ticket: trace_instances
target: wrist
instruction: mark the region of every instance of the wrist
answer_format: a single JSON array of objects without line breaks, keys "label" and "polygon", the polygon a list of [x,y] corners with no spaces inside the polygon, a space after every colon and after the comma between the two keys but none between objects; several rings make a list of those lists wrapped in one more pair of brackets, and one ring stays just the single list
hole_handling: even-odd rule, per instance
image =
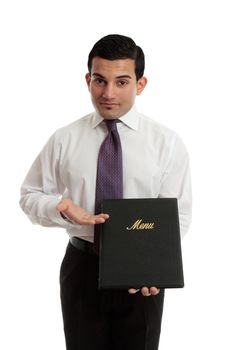
[{"label": "wrist", "polygon": [[60,212],[61,217],[66,221],[72,223],[72,222],[69,217],[68,217],[64,214],[66,213]]}]

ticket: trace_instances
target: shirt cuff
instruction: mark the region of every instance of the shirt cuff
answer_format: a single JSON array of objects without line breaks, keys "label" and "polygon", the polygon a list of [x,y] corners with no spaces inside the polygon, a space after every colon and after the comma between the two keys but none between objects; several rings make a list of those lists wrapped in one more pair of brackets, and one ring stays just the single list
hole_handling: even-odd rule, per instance
[{"label": "shirt cuff", "polygon": [[70,220],[68,218],[64,219],[61,214],[56,208],[56,207],[60,201],[61,200],[56,200],[49,203],[47,209],[47,215],[49,219],[57,225],[59,226],[67,229],[72,228],[80,229],[82,226],[78,224],[75,224]]}]

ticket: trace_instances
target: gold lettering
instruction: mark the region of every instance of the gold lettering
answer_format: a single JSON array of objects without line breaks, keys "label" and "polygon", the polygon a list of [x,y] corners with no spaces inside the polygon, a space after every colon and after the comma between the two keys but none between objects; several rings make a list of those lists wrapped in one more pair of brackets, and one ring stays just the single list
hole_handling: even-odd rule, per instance
[{"label": "gold lettering", "polygon": [[150,223],[146,223],[142,222],[142,219],[139,219],[135,221],[131,227],[126,227],[127,230],[143,230],[154,229],[154,228],[155,223],[154,222]]}]

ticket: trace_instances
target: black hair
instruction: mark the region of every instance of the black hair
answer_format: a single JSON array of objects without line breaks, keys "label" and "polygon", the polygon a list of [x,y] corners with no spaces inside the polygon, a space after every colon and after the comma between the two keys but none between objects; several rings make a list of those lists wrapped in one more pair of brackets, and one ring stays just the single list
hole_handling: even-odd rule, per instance
[{"label": "black hair", "polygon": [[133,59],[135,62],[135,74],[137,80],[141,78],[144,73],[145,63],[145,59],[143,51],[139,46],[137,46],[135,42],[129,37],[117,34],[112,34],[104,37],[95,43],[92,49],[89,54],[88,59],[88,70],[91,75],[92,61],[94,57],[100,57],[108,60],[127,59]]}]

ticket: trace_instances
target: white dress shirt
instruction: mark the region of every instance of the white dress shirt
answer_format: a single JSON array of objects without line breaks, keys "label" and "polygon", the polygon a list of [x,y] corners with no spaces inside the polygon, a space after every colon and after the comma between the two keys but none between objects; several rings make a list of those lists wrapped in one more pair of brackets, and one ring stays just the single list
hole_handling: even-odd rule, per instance
[{"label": "white dress shirt", "polygon": [[[64,220],[56,209],[56,206],[62,198],[69,198],[89,212],[94,214],[97,161],[99,149],[108,132],[102,117],[94,112],[56,131],[51,137],[31,167],[22,186],[20,204],[22,208],[32,222],[38,224],[49,227],[61,227],[66,229],[70,236],[76,236],[93,242],[94,226],[89,226],[73,224]],[[185,235],[191,221],[191,188],[188,153],[183,143],[176,133],[147,117],[137,112],[134,106],[129,112],[120,118],[121,122],[116,125],[121,139],[123,154],[123,188],[124,198],[153,198],[174,197],[178,199],[181,235]]]}]

